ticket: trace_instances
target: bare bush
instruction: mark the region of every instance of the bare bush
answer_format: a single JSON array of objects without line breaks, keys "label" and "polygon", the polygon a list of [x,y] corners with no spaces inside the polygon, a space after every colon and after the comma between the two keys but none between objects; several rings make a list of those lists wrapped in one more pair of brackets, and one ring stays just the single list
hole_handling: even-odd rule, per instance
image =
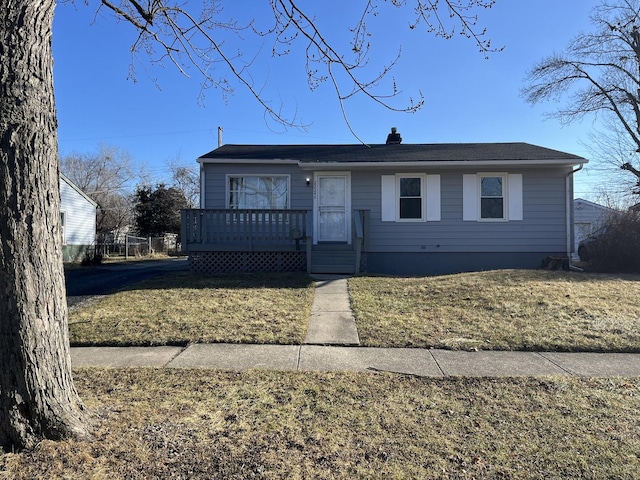
[{"label": "bare bush", "polygon": [[609,218],[603,233],[592,246],[590,262],[590,268],[595,271],[602,272],[613,272],[640,273],[640,212],[631,211],[616,213]]}]

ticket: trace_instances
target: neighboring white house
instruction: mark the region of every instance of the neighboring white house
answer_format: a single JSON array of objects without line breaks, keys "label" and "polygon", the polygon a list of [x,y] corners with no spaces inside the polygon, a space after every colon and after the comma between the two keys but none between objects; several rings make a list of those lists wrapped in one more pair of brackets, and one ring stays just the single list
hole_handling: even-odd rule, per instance
[{"label": "neighboring white house", "polygon": [[574,226],[575,252],[577,252],[579,243],[585,238],[602,226],[603,226],[609,215],[616,210],[581,198],[576,198],[574,201]]},{"label": "neighboring white house", "polygon": [[63,262],[73,262],[82,260],[89,249],[94,248],[96,235],[96,209],[98,205],[79,188],[64,175],[60,173],[61,214],[61,225],[63,245]]}]

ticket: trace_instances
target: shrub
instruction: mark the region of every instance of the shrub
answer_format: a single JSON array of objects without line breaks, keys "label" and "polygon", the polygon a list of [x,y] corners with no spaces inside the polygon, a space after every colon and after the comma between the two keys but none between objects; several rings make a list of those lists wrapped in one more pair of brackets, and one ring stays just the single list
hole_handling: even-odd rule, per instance
[{"label": "shrub", "polygon": [[590,266],[591,270],[599,272],[611,272],[640,273],[640,213],[632,211],[615,213],[607,220],[605,231],[594,244],[591,251]]},{"label": "shrub", "polygon": [[87,251],[84,256],[81,262],[81,266],[90,266],[101,265],[103,261],[103,254],[90,251]]}]

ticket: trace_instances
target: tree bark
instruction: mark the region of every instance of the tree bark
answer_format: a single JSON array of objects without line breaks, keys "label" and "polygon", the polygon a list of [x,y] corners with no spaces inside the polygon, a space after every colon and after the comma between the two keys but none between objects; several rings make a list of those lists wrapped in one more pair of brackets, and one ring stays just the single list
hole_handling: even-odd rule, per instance
[{"label": "tree bark", "polygon": [[59,177],[56,116],[52,74],[51,28],[55,6],[55,0],[0,0],[0,444],[5,450],[30,448],[44,438],[88,437],[88,416],[73,385],[71,370],[65,285],[61,251]]}]

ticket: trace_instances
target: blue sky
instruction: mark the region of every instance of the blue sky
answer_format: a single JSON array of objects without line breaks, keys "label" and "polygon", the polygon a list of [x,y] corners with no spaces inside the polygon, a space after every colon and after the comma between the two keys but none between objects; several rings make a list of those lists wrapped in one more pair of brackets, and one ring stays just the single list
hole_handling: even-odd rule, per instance
[{"label": "blue sky", "polygon": [[[234,85],[235,93],[224,100],[219,90],[207,90],[204,102],[199,102],[201,79],[194,71],[187,78],[169,64],[162,68],[147,63],[143,54],[136,61],[136,81],[127,78],[132,60],[130,48],[136,37],[134,29],[98,9],[98,1],[79,2],[58,4],[54,25],[54,79],[59,122],[60,154],[96,152],[101,144],[123,148],[130,152],[135,162],[145,164],[157,182],[168,180],[167,160],[189,163],[217,146],[217,126],[223,127],[223,143],[248,144],[269,144],[358,143],[346,126],[331,85],[327,83],[312,91],[307,87],[301,47],[287,57],[271,58],[271,43],[245,35],[244,41],[228,37],[226,45],[231,49],[241,47],[247,58],[257,57],[252,66],[253,77],[267,99],[310,125],[304,130],[285,128],[265,120],[263,108],[239,85]],[[563,48],[576,33],[590,30],[589,13],[598,0],[498,0],[493,8],[479,12],[494,46],[506,47],[486,60],[473,43],[458,36],[446,41],[408,28],[407,8],[403,14],[380,1],[380,14],[370,21],[373,66],[380,66],[392,59],[400,43],[403,51],[393,74],[401,91],[416,97],[419,90],[425,97],[425,106],[416,114],[393,113],[362,97],[346,103],[348,118],[355,132],[367,143],[383,143],[391,126],[397,127],[405,143],[476,142],[526,142],[589,157],[587,132],[595,126],[591,117],[571,126],[561,126],[557,120],[547,119],[544,114],[555,108],[553,104],[530,106],[519,96],[526,73],[536,61]],[[357,19],[356,1],[343,2],[299,2],[308,5],[320,4],[316,19],[334,39],[348,39],[346,28]],[[226,1],[224,14],[246,21],[254,16],[260,29],[268,27],[265,0],[251,0],[240,2]],[[593,199],[601,178],[592,165],[576,175],[576,196]]]}]

